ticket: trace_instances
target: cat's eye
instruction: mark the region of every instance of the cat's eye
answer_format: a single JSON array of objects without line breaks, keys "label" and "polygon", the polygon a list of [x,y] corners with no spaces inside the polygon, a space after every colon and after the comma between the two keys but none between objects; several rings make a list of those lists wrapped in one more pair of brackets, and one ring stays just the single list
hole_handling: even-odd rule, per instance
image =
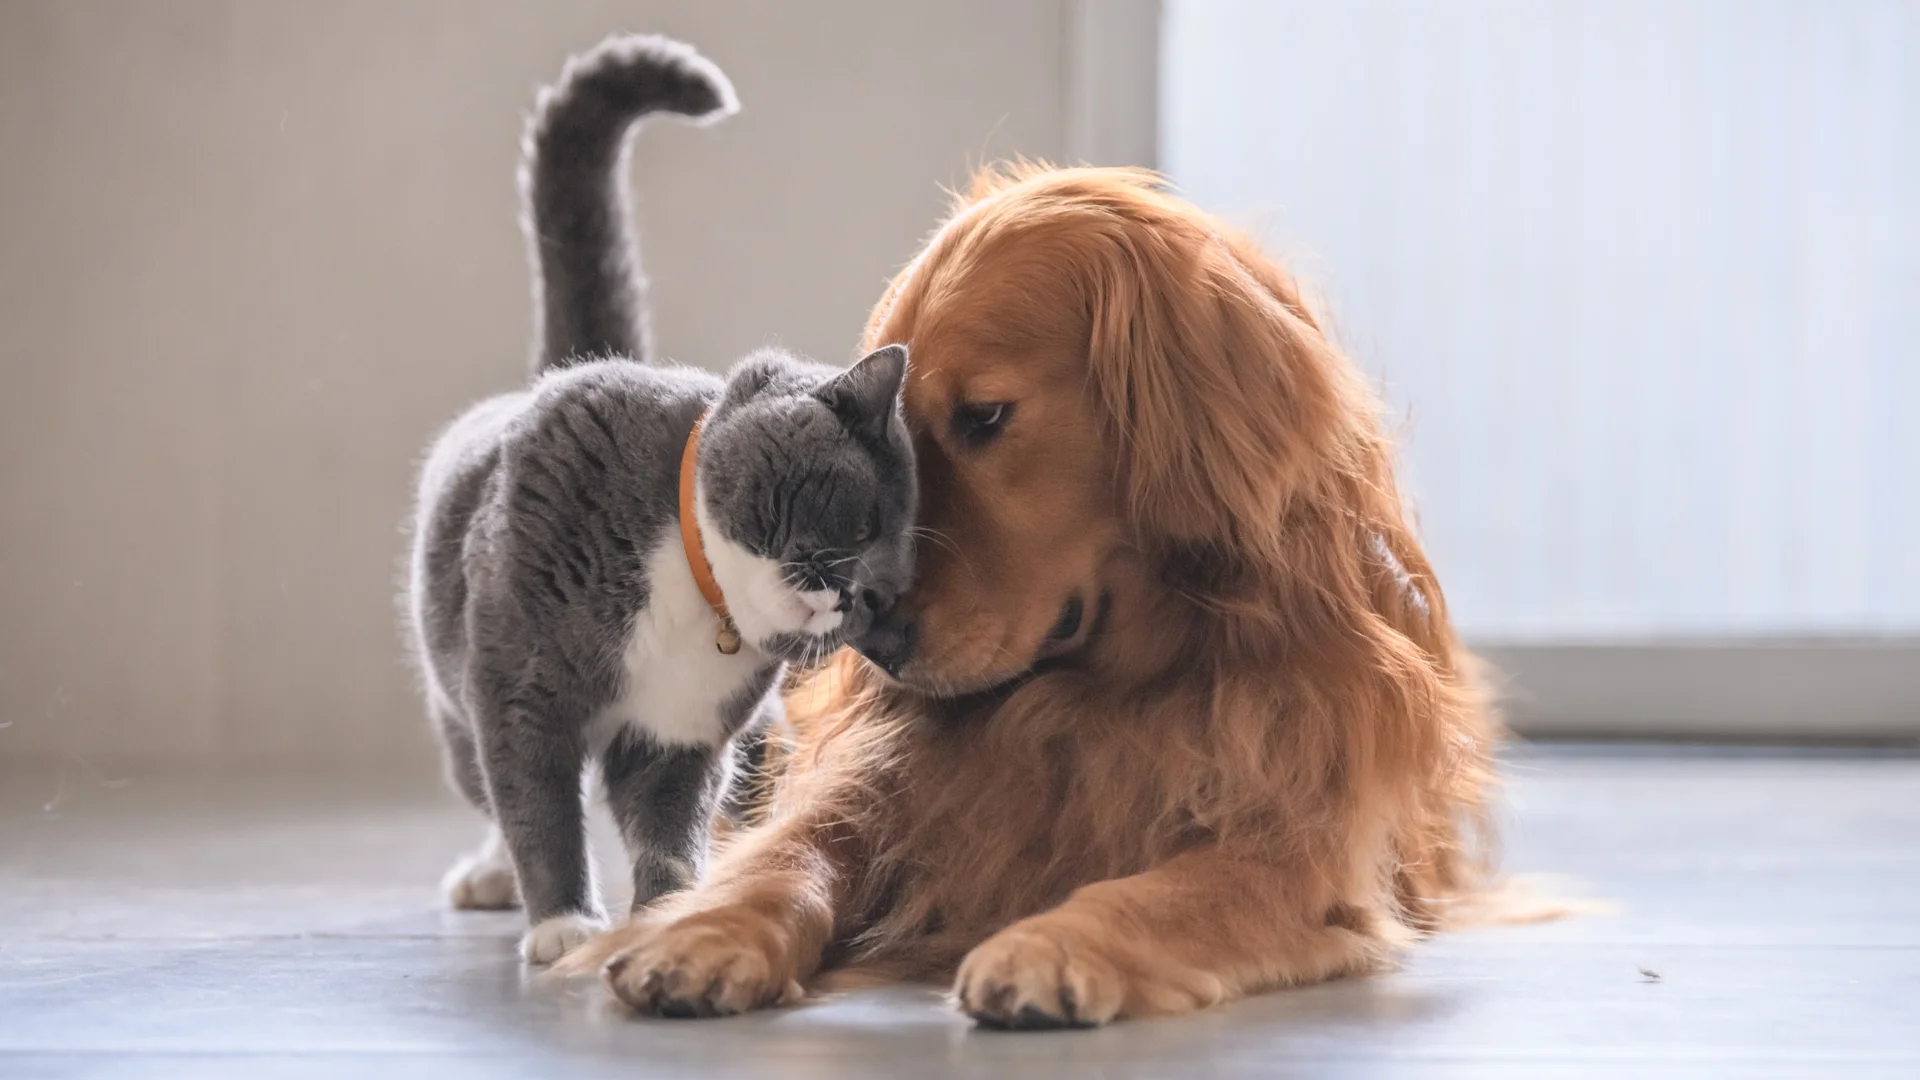
[{"label": "cat's eye", "polygon": [[862,546],[870,542],[875,536],[875,526],[870,522],[861,527],[854,538],[854,545]]},{"label": "cat's eye", "polygon": [[967,446],[976,447],[984,445],[998,437],[1004,429],[1013,409],[1012,404],[1007,402],[990,402],[986,403],[962,403],[954,409],[954,428],[956,437]]}]

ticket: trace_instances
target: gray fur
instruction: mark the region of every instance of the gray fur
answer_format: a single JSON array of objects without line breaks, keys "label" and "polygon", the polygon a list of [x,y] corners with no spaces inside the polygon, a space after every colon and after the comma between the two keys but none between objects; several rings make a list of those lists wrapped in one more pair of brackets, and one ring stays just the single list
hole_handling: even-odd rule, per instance
[{"label": "gray fur", "polygon": [[[785,662],[817,659],[862,631],[905,585],[911,572],[913,461],[899,406],[906,350],[888,346],[844,371],[768,350],[745,359],[724,380],[703,371],[638,362],[645,335],[639,281],[619,174],[626,131],[637,117],[661,109],[706,115],[733,107],[723,75],[687,48],[657,37],[611,40],[570,62],[559,85],[542,93],[526,150],[527,223],[546,327],[532,386],[482,402],[455,421],[431,447],[420,477],[408,610],[430,715],[443,740],[452,784],[501,827],[530,923],[568,914],[599,915],[585,848],[581,774],[594,761],[632,859],[636,907],[689,883],[705,862],[708,824],[742,753],[735,737],[779,710],[774,688]],[[781,577],[810,592],[819,608],[785,606],[810,621],[750,638],[724,686],[634,685],[665,605],[677,604],[690,623],[665,645],[710,663],[717,620],[691,590],[679,539],[679,467],[689,432],[706,413],[696,465],[709,554],[724,544],[751,568],[769,568],[774,599],[787,599]],[[649,701],[711,700],[711,716],[645,720]],[[838,626],[807,630],[835,597]],[[675,592],[651,576],[650,564],[672,571]]]},{"label": "gray fur", "polygon": [[537,348],[535,371],[598,356],[622,356],[645,362],[651,352],[643,295],[645,288],[625,193],[627,158],[638,121],[652,112],[668,112],[699,123],[713,123],[739,110],[734,90],[722,71],[687,45],[659,36],[630,35],[611,37],[592,50],[569,59],[558,82],[541,90],[523,138],[520,183],[529,262],[533,266]]}]

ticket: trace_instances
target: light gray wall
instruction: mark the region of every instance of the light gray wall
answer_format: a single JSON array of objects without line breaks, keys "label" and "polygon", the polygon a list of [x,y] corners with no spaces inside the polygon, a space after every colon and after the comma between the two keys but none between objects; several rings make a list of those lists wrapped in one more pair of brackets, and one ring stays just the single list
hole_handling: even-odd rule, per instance
[{"label": "light gray wall", "polygon": [[1162,0],[1068,0],[1067,131],[1068,154],[1073,160],[1098,165],[1158,166],[1161,25],[1164,16]]},{"label": "light gray wall", "polygon": [[1920,63],[1920,5],[1900,0],[1700,0],[1329,4],[1323,0],[1168,0],[1162,163],[1196,202],[1254,225],[1321,288],[1345,345],[1384,383],[1405,435],[1406,478],[1455,616],[1467,634],[1508,643],[1920,636],[1920,429],[1911,416],[1920,391]]},{"label": "light gray wall", "polygon": [[669,356],[714,366],[769,340],[843,360],[887,275],[910,255],[970,166],[1014,153],[1057,158],[1066,151],[1069,16],[1064,3],[1023,0],[705,3],[463,0],[16,2],[0,5],[0,762],[335,761],[424,756],[429,746],[397,640],[392,599],[414,455],[464,403],[521,379],[530,320],[511,175],[523,109],[567,53],[614,29],[655,29],[692,40],[735,78],[745,112],[718,128],[650,130],[636,166],[659,343]]},{"label": "light gray wall", "polygon": [[1459,626],[1499,669],[1513,726],[1531,734],[1891,740],[1920,738],[1920,515],[1909,492],[1920,469],[1920,430],[1909,418],[1920,384],[1913,343],[1920,334],[1920,130],[1910,120],[1919,85],[1920,7],[1897,0],[1514,4],[1491,0],[1330,4],[1320,0],[1165,0],[1159,161],[1194,200],[1252,226],[1322,292],[1342,342],[1382,381],[1403,435],[1406,481]]}]

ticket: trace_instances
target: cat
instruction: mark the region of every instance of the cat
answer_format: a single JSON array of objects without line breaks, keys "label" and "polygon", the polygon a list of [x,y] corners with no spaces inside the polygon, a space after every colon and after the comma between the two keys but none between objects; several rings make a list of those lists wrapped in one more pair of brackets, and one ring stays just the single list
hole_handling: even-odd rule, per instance
[{"label": "cat", "polygon": [[730,783],[743,736],[776,712],[783,665],[816,661],[868,627],[905,586],[912,572],[913,456],[899,406],[907,351],[889,345],[842,371],[770,349],[742,359],[724,379],[701,370],[649,364],[642,280],[623,186],[628,147],[641,118],[659,112],[710,122],[736,109],[732,88],[719,69],[685,45],[658,37],[618,36],[569,61],[558,83],[541,93],[524,142],[521,182],[539,329],[532,386],[483,401],[454,421],[431,447],[421,471],[407,602],[413,645],[453,785],[493,821],[486,842],[447,874],[447,900],[458,908],[524,907],[529,926],[520,948],[529,963],[551,963],[605,924],[585,843],[582,775],[597,763],[598,781],[631,856],[635,909],[697,880],[703,868],[711,820]]}]

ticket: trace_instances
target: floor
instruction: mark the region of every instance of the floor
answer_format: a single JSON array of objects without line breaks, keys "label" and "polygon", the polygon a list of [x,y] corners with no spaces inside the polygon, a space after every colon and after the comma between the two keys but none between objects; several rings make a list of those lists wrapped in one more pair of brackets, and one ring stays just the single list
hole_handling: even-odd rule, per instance
[{"label": "floor", "polygon": [[1395,974],[1270,995],[1191,1018],[1126,1024],[1095,1032],[1009,1034],[975,1031],[931,990],[865,992],[777,1013],[707,1022],[637,1021],[612,1008],[596,987],[525,977],[515,957],[516,917],[438,911],[436,877],[480,832],[473,816],[428,783],[304,778],[123,778],[76,766],[0,781],[0,1077],[290,1076],[849,1077],[898,1075],[1168,1077],[1920,1076],[1920,757],[1564,746],[1523,749],[1510,760],[1509,869],[1560,874],[1616,908],[1554,924],[1451,935],[1422,946]]}]

